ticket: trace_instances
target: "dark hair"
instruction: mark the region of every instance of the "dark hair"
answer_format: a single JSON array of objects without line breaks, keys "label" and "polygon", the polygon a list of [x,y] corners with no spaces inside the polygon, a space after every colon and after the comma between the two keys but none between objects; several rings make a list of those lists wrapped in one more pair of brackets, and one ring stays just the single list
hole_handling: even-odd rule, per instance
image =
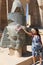
[{"label": "dark hair", "polygon": [[39,36],[41,44],[42,44],[41,39],[41,35],[40,37],[39,30],[37,28],[33,28],[36,30],[38,36]]},{"label": "dark hair", "polygon": [[41,37],[39,33],[39,32],[38,28],[34,28],[36,31],[38,36]]}]

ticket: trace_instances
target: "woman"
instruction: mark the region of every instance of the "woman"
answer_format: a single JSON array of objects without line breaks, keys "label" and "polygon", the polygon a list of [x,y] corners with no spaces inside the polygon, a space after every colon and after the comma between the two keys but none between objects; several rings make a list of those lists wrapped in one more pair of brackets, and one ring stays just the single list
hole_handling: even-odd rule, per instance
[{"label": "woman", "polygon": [[40,60],[40,65],[41,65],[42,61],[42,46],[41,37],[37,28],[35,28],[30,31],[32,32],[27,32],[27,31],[23,29],[25,32],[27,34],[31,36],[32,36],[32,50],[33,62],[34,64],[32,65],[36,65],[36,61],[35,63],[36,59],[36,57],[39,56]]}]

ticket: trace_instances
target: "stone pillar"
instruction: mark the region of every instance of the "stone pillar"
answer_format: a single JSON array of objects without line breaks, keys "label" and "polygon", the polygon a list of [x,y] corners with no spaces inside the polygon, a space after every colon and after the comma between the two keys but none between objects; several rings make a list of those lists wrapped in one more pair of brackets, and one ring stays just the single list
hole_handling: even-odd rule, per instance
[{"label": "stone pillar", "polygon": [[39,9],[38,1],[36,0],[30,0],[30,4],[28,5],[30,5],[30,9],[28,10],[30,10],[31,20],[31,27],[41,27],[41,21]]},{"label": "stone pillar", "polygon": [[0,4],[1,2],[0,6],[1,10],[0,11],[1,13],[0,18],[1,22],[0,20],[1,25],[0,23],[1,30],[5,30],[4,29],[7,24],[7,9],[6,4],[6,0],[0,0]]},{"label": "stone pillar", "polygon": [[14,0],[8,0],[8,12],[11,12],[12,5]]},{"label": "stone pillar", "polygon": [[38,2],[40,13],[41,21],[41,25],[43,28],[43,0],[37,0]]},{"label": "stone pillar", "polygon": [[7,11],[6,0],[1,0],[1,29],[3,30],[7,24]]},{"label": "stone pillar", "polygon": [[1,29],[1,0],[0,2],[0,31]]}]

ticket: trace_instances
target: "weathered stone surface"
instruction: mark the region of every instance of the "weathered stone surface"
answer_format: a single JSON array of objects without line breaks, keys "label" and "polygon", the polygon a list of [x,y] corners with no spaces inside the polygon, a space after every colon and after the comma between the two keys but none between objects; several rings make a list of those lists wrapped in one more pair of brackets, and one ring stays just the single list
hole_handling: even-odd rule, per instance
[{"label": "weathered stone surface", "polygon": [[41,21],[40,17],[39,6],[37,0],[30,0],[30,9],[31,21],[31,26],[34,27],[41,27]]},{"label": "weathered stone surface", "polygon": [[[43,27],[42,24],[43,24],[41,21],[41,15],[40,15],[39,4],[37,0],[30,0],[30,4],[29,4],[29,14],[31,15],[31,27]],[[24,8],[24,13],[26,11],[26,0],[20,0],[23,5],[23,8]],[[9,10],[11,10],[10,8],[12,7],[9,8]],[[12,5],[12,2],[11,2],[11,5]],[[10,6],[10,3],[9,3],[9,6]],[[13,0],[12,0],[13,1]]]},{"label": "weathered stone surface", "polygon": [[7,24],[7,11],[6,4],[6,0],[0,0],[0,28],[3,30]]},{"label": "weathered stone surface", "polygon": [[[11,46],[12,44],[13,48],[18,49],[22,47],[22,46],[26,44],[25,39],[25,34],[23,30],[21,28],[19,32],[15,30],[17,25],[18,24],[15,25],[10,25],[6,27],[8,28],[5,28],[5,29],[2,36],[1,43],[3,47],[9,47],[10,44]],[[7,35],[7,33],[8,33],[8,34]]]},{"label": "weathered stone surface", "polygon": [[0,30],[1,28],[1,0],[0,2]]},{"label": "weathered stone surface", "polygon": [[26,25],[26,23],[25,16],[21,13],[16,12],[14,13],[9,13],[7,18],[9,18],[7,19],[16,23],[14,24]]},{"label": "weathered stone surface", "polygon": [[8,12],[11,12],[12,4],[14,0],[8,0]]}]

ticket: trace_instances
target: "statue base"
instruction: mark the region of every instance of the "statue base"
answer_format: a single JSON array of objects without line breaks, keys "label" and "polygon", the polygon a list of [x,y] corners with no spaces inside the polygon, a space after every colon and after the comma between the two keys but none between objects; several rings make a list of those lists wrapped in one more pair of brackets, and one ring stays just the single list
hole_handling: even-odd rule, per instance
[{"label": "statue base", "polygon": [[22,57],[22,48],[15,50],[14,53],[15,57]]},{"label": "statue base", "polygon": [[12,56],[13,55],[16,57],[22,57],[22,48],[18,49],[14,49],[10,48],[9,50],[9,54],[7,54]]}]

